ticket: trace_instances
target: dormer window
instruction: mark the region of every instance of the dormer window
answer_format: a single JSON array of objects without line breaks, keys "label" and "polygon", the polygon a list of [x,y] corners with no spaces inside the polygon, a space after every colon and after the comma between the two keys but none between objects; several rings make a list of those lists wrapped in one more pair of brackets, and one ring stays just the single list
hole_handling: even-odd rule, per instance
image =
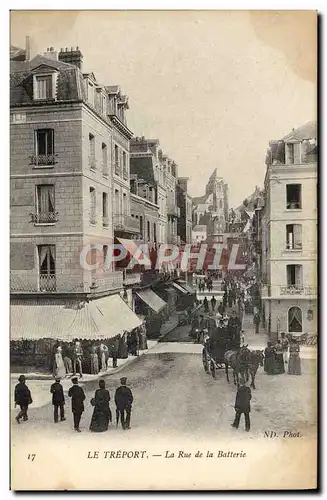
[{"label": "dormer window", "polygon": [[34,89],[34,100],[47,100],[55,98],[55,94],[56,72],[51,74],[34,75],[33,83]]}]

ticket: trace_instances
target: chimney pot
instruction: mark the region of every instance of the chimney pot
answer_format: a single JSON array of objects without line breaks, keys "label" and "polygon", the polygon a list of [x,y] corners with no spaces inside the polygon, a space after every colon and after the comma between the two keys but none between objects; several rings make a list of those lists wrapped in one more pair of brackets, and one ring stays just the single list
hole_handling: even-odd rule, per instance
[{"label": "chimney pot", "polygon": [[67,46],[65,49],[65,52],[69,51],[68,50]]},{"label": "chimney pot", "polygon": [[54,51],[54,47],[50,47],[50,51]]},{"label": "chimney pot", "polygon": [[79,50],[79,46],[77,46],[76,48],[77,52]]}]

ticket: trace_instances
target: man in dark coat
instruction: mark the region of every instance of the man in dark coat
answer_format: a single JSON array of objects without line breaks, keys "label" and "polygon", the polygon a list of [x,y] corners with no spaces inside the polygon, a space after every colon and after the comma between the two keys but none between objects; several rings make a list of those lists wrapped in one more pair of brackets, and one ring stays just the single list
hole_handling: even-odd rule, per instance
[{"label": "man in dark coat", "polygon": [[233,349],[234,348],[239,348],[240,346],[240,334],[242,325],[241,324],[240,320],[237,316],[235,310],[233,310],[232,315],[229,319],[228,322],[228,335],[231,340]]},{"label": "man in dark coat", "polygon": [[211,301],[212,311],[215,311],[216,303],[217,302],[214,296],[212,296]]},{"label": "man in dark coat", "polygon": [[218,307],[218,313],[222,316],[223,316],[225,312],[225,308],[222,302],[221,302]]},{"label": "man in dark coat", "polygon": [[244,413],[245,421],[245,430],[248,432],[250,429],[250,401],[252,397],[251,393],[251,389],[245,385],[245,379],[240,379],[240,385],[237,391],[235,403],[234,407],[236,412],[235,417],[233,424],[231,424],[234,428],[238,429],[240,421],[241,414]]},{"label": "man in dark coat", "polygon": [[208,313],[209,311],[209,306],[208,302],[207,297],[205,297],[203,303],[205,313]]},{"label": "man in dark coat", "polygon": [[120,414],[121,422],[123,430],[127,430],[130,429],[130,422],[131,414],[133,399],[132,391],[126,386],[127,378],[125,377],[120,378],[121,386],[116,389],[115,396],[115,401],[118,413]]},{"label": "man in dark coat", "polygon": [[82,388],[78,384],[78,377],[72,378],[73,386],[69,388],[68,396],[72,398],[72,410],[74,422],[74,428],[76,432],[81,432],[79,426],[82,414],[84,410],[84,406],[85,394]]},{"label": "man in dark coat", "polygon": [[26,380],[25,376],[21,375],[19,378],[19,383],[15,387],[14,398],[15,396],[15,406],[19,405],[21,410],[17,416],[16,415],[16,420],[19,425],[20,423],[20,419],[23,418],[23,421],[27,421],[28,417],[27,413],[29,404],[31,404],[32,400],[31,393],[25,382]]},{"label": "man in dark coat", "polygon": [[56,377],[55,379],[55,383],[52,384],[50,390],[51,395],[52,393],[52,403],[54,407],[54,422],[57,423],[58,421],[58,409],[60,409],[60,418],[61,422],[66,420],[64,413],[64,407],[65,401],[63,389],[62,385],[60,383],[60,377]]},{"label": "man in dark coat", "polygon": [[[109,346],[109,356],[112,357],[112,361],[113,363],[112,367],[115,368],[117,367],[118,351],[118,345],[119,339],[118,341],[115,337],[114,339],[111,339]],[[108,367],[109,369],[109,366]]]}]

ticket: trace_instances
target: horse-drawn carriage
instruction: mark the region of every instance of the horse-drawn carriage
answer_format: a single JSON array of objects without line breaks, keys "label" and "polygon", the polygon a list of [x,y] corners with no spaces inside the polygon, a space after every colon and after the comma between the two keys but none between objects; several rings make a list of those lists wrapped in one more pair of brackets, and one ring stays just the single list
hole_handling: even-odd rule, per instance
[{"label": "horse-drawn carriage", "polygon": [[209,374],[210,372],[215,379],[218,371],[216,370],[225,368],[225,354],[227,351],[239,348],[239,342],[232,337],[228,328],[226,320],[224,321],[210,318],[208,328],[208,335],[205,341],[202,355],[204,370]]}]

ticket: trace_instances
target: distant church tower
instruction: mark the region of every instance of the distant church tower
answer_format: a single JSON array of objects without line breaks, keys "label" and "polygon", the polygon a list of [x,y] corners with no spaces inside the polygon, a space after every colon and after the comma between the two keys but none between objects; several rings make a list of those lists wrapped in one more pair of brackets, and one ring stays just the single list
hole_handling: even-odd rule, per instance
[{"label": "distant church tower", "polygon": [[213,243],[220,243],[220,237],[225,233],[227,228],[228,214],[228,186],[224,181],[222,177],[217,177],[217,169],[215,169],[213,173],[209,179],[209,181],[206,187],[206,194],[212,193],[213,197],[213,202],[211,216],[212,220],[211,229],[212,227],[212,232],[211,236]]}]

